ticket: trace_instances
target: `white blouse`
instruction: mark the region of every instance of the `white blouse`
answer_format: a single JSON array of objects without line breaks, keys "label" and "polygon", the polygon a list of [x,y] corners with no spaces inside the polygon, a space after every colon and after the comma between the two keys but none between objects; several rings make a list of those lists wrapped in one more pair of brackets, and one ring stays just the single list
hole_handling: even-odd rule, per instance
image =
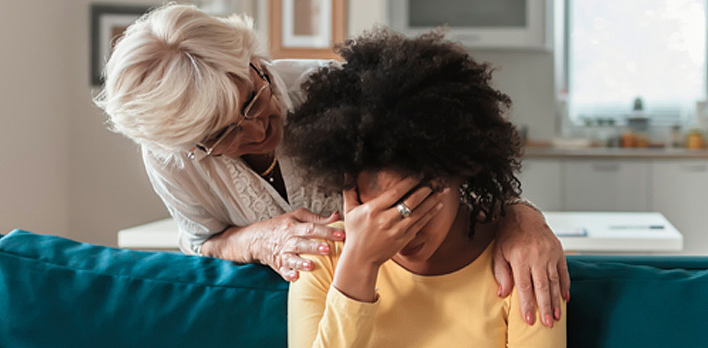
[{"label": "white blouse", "polygon": [[[187,254],[200,254],[201,245],[213,235],[221,232],[230,226],[244,226],[270,219],[299,208],[305,208],[315,213],[326,216],[341,208],[341,194],[327,195],[306,179],[290,158],[279,155],[279,163],[287,194],[288,202],[269,183],[256,173],[242,160],[225,156],[211,157],[201,156],[190,160],[185,152],[178,154],[183,163],[183,168],[173,164],[164,164],[152,154],[150,150],[144,147],[142,153],[146,170],[153,187],[177,223],[180,249]],[[299,105],[305,98],[299,87],[316,68],[334,63],[330,61],[314,60],[276,60],[267,66],[276,87],[286,92],[285,105]]]}]

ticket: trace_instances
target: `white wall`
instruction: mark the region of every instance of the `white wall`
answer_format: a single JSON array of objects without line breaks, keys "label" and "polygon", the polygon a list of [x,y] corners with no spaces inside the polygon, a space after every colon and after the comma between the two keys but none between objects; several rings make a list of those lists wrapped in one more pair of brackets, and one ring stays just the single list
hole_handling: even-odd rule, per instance
[{"label": "white wall", "polygon": [[66,29],[73,19],[67,7],[68,0],[45,1],[35,0],[2,0],[0,7],[0,146],[2,150],[0,157],[0,233],[4,234],[15,228],[21,228],[44,234],[68,235],[68,190],[69,160],[67,135],[71,102],[70,82],[72,75],[68,68],[71,64],[68,45],[71,41],[71,35]]},{"label": "white wall", "polygon": [[0,160],[0,234],[17,227],[38,233],[59,235],[94,243],[115,245],[117,230],[167,216],[166,210],[153,192],[144,173],[136,145],[105,130],[103,113],[91,103],[92,88],[89,83],[89,0],[3,0],[0,4],[0,77],[0,147],[4,150]]},{"label": "white wall", "polygon": [[[71,106],[68,131],[68,138],[70,173],[67,185],[69,192],[69,234],[71,238],[83,241],[115,246],[117,230],[166,217],[168,213],[152,189],[143,168],[138,147],[126,138],[106,130],[105,123],[106,118],[99,109],[92,104],[91,98],[99,89],[89,85],[90,15],[90,0],[75,1],[70,1],[70,11],[74,19],[68,30],[72,32],[71,49]],[[110,1],[113,3],[138,4],[142,3],[152,5],[154,1]]]}]

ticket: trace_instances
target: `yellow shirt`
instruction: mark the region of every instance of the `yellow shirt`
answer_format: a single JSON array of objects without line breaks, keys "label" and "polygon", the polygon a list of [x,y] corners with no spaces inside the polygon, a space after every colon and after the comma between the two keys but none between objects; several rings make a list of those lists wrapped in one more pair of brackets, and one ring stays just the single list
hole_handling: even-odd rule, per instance
[{"label": "yellow shirt", "polygon": [[[378,300],[373,303],[360,302],[349,298],[331,286],[337,262],[343,246],[342,242],[331,243],[331,256],[317,256],[312,259],[316,268],[311,272],[300,272],[300,279],[291,284],[289,295],[288,326],[290,348],[320,347],[332,348],[347,347],[441,347],[445,348],[470,347],[492,348],[497,347],[541,347],[545,348],[566,347],[566,333],[565,316],[550,329],[542,325],[537,315],[535,324],[531,327],[523,321],[516,289],[508,298],[498,298],[497,293],[498,286],[493,275],[492,260],[493,243],[474,261],[460,270],[447,274],[435,276],[425,276],[412,273],[390,260],[382,265],[377,281]],[[561,308],[565,314],[565,302]]]}]

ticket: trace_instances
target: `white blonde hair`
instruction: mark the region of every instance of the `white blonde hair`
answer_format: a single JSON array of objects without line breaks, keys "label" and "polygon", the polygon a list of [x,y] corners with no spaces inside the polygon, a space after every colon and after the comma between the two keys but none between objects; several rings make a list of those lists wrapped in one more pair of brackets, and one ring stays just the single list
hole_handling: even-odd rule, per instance
[{"label": "white blonde hair", "polygon": [[250,81],[249,61],[253,58],[265,59],[253,29],[252,20],[245,16],[234,15],[226,19],[210,16],[193,6],[169,4],[147,13],[129,27],[122,38],[118,41],[104,71],[105,82],[103,90],[94,98],[94,102],[109,115],[109,128],[128,137],[148,149],[164,162],[169,162],[178,151],[187,151],[206,136],[232,122],[238,110],[239,93],[234,78]]}]

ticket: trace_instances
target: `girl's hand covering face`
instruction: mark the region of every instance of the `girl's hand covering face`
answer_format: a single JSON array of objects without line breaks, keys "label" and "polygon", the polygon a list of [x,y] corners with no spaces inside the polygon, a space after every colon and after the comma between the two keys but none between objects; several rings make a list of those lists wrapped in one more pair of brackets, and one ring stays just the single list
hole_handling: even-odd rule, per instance
[{"label": "girl's hand covering face", "polygon": [[[391,258],[413,239],[416,235],[442,207],[441,196],[448,188],[435,194],[429,186],[422,186],[414,190],[410,195],[405,195],[420,184],[420,180],[413,177],[408,177],[400,180],[387,190],[364,202],[360,202],[356,187],[343,191],[344,210],[347,239],[344,245],[343,253],[365,266],[371,266],[378,267]],[[404,218],[395,206],[400,200],[413,211],[410,216]]]}]

